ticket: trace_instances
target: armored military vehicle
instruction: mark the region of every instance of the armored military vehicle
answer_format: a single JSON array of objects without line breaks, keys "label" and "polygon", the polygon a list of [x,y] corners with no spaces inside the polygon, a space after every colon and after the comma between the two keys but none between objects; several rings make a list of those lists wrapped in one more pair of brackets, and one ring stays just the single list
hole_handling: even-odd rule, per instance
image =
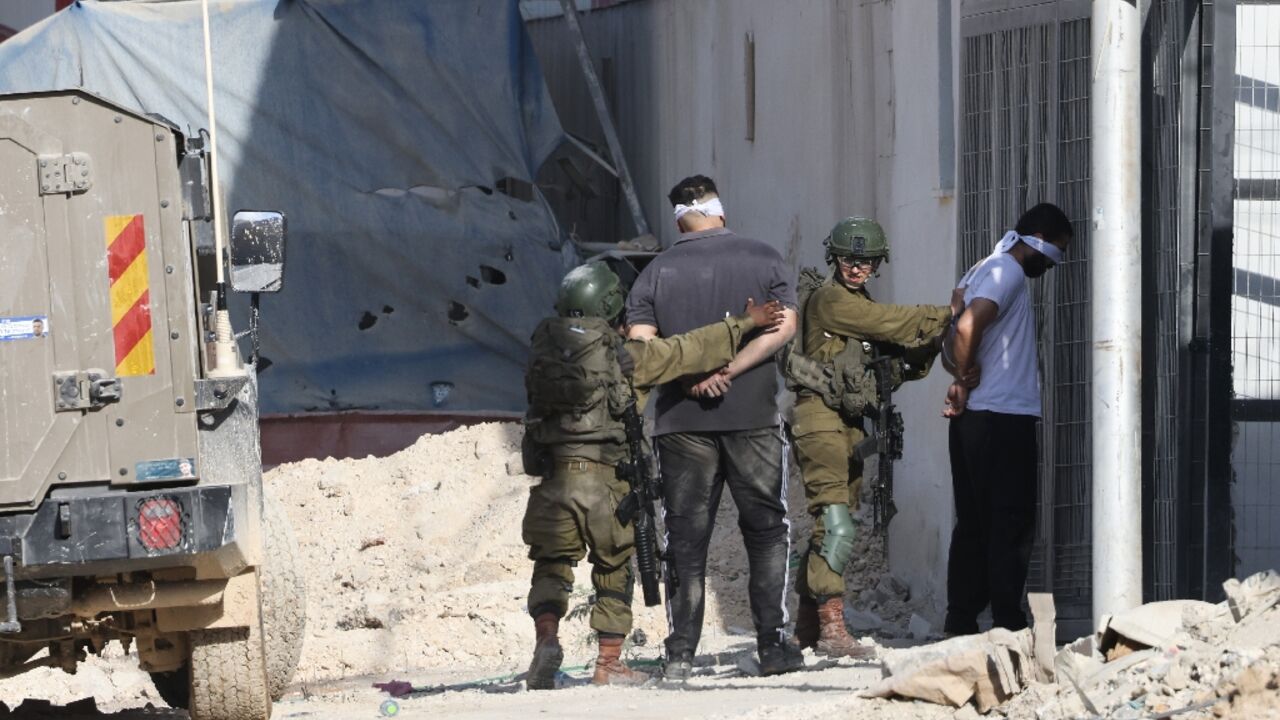
[{"label": "armored military vehicle", "polygon": [[0,592],[0,678],[48,665],[74,673],[78,663],[113,640],[132,648],[164,699],[199,720],[266,719],[297,665],[303,632],[303,586],[294,564],[296,549],[286,516],[263,495],[255,369],[237,351],[214,350],[229,287],[253,293],[255,348],[257,293],[279,290],[283,274],[285,219],[276,212],[238,212],[230,232],[227,282],[219,282],[205,136],[187,137],[161,117],[143,116],[82,92],[0,96]]}]

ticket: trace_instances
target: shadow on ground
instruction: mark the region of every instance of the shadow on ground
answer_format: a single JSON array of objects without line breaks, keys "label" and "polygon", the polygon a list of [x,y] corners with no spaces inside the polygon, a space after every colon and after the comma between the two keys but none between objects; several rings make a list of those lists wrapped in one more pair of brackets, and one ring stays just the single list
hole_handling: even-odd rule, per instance
[{"label": "shadow on ground", "polygon": [[46,700],[26,699],[12,709],[0,702],[0,718],[7,720],[42,720],[52,718],[60,720],[73,720],[111,718],[117,720],[144,720],[185,719],[189,717],[185,711],[157,708],[149,704],[141,708],[107,712],[100,710],[93,699],[88,698],[65,705],[55,705]]}]

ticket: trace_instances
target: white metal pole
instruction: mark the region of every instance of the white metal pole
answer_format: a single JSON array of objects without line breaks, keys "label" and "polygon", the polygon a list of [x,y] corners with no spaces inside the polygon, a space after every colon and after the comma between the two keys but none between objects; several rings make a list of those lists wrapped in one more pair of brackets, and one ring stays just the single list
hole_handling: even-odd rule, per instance
[{"label": "white metal pole", "polygon": [[1142,604],[1141,405],[1141,200],[1140,13],[1135,0],[1092,0],[1092,224],[1090,254],[1092,335],[1092,601],[1095,626],[1105,616]]},{"label": "white metal pole", "polygon": [[202,0],[201,7],[208,124],[210,139],[210,174],[211,188],[210,197],[215,235],[215,262],[217,282],[224,283],[226,279],[223,256],[226,245],[225,221],[222,215],[222,204],[220,192],[220,178],[218,152],[218,137],[214,99],[213,68],[208,0]]},{"label": "white metal pole", "polygon": [[218,285],[218,306],[214,312],[215,350],[213,366],[210,370],[210,376],[220,377],[244,374],[244,369],[239,365],[229,313],[225,306],[226,272],[224,257],[227,241],[220,181],[216,115],[214,104],[213,65],[208,0],[201,0],[205,72],[210,143],[210,196],[215,238],[215,256],[216,278]]}]

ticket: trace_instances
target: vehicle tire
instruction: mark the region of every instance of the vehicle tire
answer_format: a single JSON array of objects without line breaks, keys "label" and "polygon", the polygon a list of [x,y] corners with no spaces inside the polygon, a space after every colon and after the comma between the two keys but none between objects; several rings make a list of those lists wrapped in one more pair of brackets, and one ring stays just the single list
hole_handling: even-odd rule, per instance
[{"label": "vehicle tire", "polygon": [[294,675],[300,659],[305,632],[306,618],[305,580],[300,571],[301,565],[297,543],[287,515],[279,502],[269,496],[266,500],[263,520],[264,538],[264,559],[260,577],[267,674],[271,700],[281,699]]},{"label": "vehicle tire", "polygon": [[248,628],[231,628],[194,631],[190,633],[191,650],[190,673],[190,716],[192,720],[268,720],[272,711],[266,675],[264,648],[260,629],[256,625]]}]

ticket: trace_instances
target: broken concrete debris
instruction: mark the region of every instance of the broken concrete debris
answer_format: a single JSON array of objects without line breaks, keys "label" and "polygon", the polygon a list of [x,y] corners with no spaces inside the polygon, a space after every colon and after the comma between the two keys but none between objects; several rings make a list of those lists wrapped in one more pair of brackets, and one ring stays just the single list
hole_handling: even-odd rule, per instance
[{"label": "broken concrete debris", "polygon": [[1021,691],[1027,679],[1020,675],[1020,668],[1030,667],[1031,640],[1029,631],[1012,632],[1004,629],[994,629],[984,634],[952,638],[932,645],[887,653],[883,665],[886,676],[881,683],[863,692],[864,697],[904,697],[960,707],[972,702],[982,714],[1005,702]]},{"label": "broken concrete debris", "polygon": [[926,640],[932,635],[932,626],[929,621],[917,614],[912,613],[908,626],[909,633],[913,639]]},{"label": "broken concrete debris", "polygon": [[1036,621],[1034,628],[1013,632],[998,628],[980,635],[957,637],[929,645],[890,652],[884,657],[882,682],[862,694],[871,697],[901,697],[966,708],[983,715],[997,708],[1004,717],[1061,720],[1081,718],[1149,718],[1280,717],[1280,575],[1270,571],[1223,584],[1228,599],[1218,605],[1188,600],[1154,602],[1104,619],[1097,633],[1077,640],[1054,653],[1052,601],[1047,595],[1030,598]]},{"label": "broken concrete debris", "polygon": [[1237,622],[1249,615],[1265,611],[1280,603],[1280,574],[1273,570],[1256,574],[1241,582],[1235,579],[1231,579],[1225,582],[1223,587],[1227,597],[1227,604]]},{"label": "broken concrete debris", "polygon": [[846,604],[844,615],[846,624],[851,632],[858,633],[870,633],[880,629],[885,624],[883,619],[876,613],[869,611],[862,611]]}]

